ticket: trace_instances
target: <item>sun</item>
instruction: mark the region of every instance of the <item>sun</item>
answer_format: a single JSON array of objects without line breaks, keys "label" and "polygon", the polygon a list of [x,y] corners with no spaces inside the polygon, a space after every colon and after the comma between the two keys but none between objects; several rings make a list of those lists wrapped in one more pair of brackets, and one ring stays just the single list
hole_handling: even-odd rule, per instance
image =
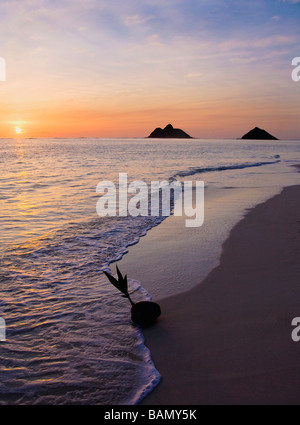
[{"label": "sun", "polygon": [[22,129],[18,127],[16,127],[15,130],[17,134],[20,134],[22,131]]}]

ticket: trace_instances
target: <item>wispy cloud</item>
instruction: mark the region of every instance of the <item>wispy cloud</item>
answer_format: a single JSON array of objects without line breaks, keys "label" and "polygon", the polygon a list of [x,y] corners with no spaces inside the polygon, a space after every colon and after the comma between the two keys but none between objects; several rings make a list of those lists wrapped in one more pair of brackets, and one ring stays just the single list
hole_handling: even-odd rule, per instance
[{"label": "wispy cloud", "polygon": [[300,0],[283,0],[279,1],[251,0],[133,0],[1,0],[0,31],[1,47],[0,56],[7,58],[8,80],[2,92],[6,96],[4,103],[12,105],[10,110],[25,111],[28,100],[38,108],[39,103],[52,108],[58,103],[68,108],[75,103],[79,109],[98,111],[123,109],[136,111],[140,108],[155,109],[162,99],[168,106],[202,102],[229,97],[234,93],[242,98],[251,95],[263,96],[268,85],[281,97],[290,91],[284,82],[277,84],[279,76],[290,73],[290,58],[296,56],[300,34],[299,22],[300,16],[299,6]]},{"label": "wispy cloud", "polygon": [[292,35],[272,35],[274,36],[263,37],[261,38],[253,37],[245,39],[232,39],[224,41],[219,43],[219,47],[223,50],[233,50],[237,48],[250,49],[261,49],[271,47],[277,47],[280,45],[287,45],[292,43],[296,41],[296,37]]},{"label": "wispy cloud", "polygon": [[138,14],[134,15],[125,17],[124,21],[125,23],[125,25],[130,25],[128,26],[134,25],[138,25],[143,24],[153,19],[153,16],[142,16]]}]

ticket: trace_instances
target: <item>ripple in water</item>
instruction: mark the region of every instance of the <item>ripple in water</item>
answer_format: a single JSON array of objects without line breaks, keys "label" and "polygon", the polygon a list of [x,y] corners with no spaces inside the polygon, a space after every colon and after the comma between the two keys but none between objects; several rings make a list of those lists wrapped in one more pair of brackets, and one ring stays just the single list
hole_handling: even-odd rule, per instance
[{"label": "ripple in water", "polygon": [[[159,223],[159,219],[138,217],[125,219],[104,219],[68,228],[11,248],[1,259],[0,289],[0,315],[6,319],[7,342],[0,344],[1,367],[0,376],[0,404],[135,404],[149,392],[159,381],[160,377],[151,360],[150,353],[143,343],[143,337],[139,328],[132,325],[130,318],[130,304],[109,284],[101,271],[109,269],[109,262],[121,257],[129,245],[137,242],[147,229]],[[135,300],[151,299],[138,282],[129,279],[129,286]]]}]

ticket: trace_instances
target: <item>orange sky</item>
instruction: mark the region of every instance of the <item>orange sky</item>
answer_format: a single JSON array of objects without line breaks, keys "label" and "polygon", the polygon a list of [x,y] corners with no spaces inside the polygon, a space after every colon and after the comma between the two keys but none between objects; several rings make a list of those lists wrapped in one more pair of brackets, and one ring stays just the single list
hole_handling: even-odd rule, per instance
[{"label": "orange sky", "polygon": [[0,23],[3,48],[0,54],[6,61],[6,81],[0,82],[0,137],[16,137],[16,128],[20,128],[22,137],[145,137],[156,127],[171,123],[198,138],[238,138],[256,125],[281,138],[300,138],[300,82],[291,81],[292,59],[300,54],[297,50],[299,35],[299,5],[297,1],[274,2],[257,0],[255,9],[250,1],[242,0],[237,9],[233,0],[200,5],[188,0],[156,2],[130,0],[126,5],[118,0],[103,2],[77,0],[56,2],[45,0],[26,0],[17,3],[4,1]]}]

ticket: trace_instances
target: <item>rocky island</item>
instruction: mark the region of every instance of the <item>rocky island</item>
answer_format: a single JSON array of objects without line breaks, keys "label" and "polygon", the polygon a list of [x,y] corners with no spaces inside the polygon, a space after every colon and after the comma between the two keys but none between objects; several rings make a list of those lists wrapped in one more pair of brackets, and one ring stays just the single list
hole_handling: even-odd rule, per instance
[{"label": "rocky island", "polygon": [[278,140],[278,139],[270,134],[266,131],[257,127],[256,127],[250,131],[241,138],[243,139],[262,140]]},{"label": "rocky island", "polygon": [[161,128],[157,128],[147,137],[152,138],[193,138],[182,130],[175,128],[170,124],[168,124],[164,129]]}]

